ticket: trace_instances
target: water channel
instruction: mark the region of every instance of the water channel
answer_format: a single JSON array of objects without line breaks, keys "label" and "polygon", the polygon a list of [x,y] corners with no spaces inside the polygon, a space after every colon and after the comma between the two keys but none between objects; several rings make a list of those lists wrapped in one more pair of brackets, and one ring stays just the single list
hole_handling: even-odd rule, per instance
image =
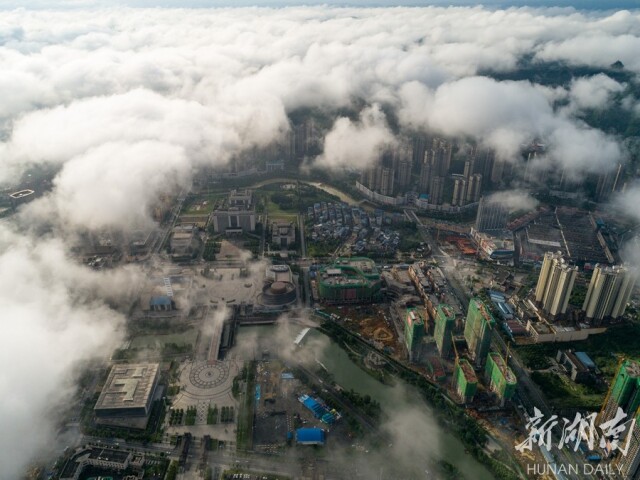
[{"label": "water channel", "polygon": [[[394,387],[382,384],[368,374],[352,361],[343,349],[331,339],[320,332],[313,330],[307,337],[306,343],[299,354],[314,357],[332,374],[337,384],[346,389],[352,389],[363,395],[367,394],[380,403],[389,420],[387,430],[391,432],[400,448],[407,451],[413,462],[424,461],[425,478],[432,478],[428,471],[429,465],[428,459],[435,460],[444,460],[454,465],[467,480],[490,480],[494,478],[487,469],[466,452],[462,442],[455,436],[436,424],[431,407],[424,402],[416,391],[400,382]],[[301,328],[295,327],[289,330],[272,326],[240,327],[237,338],[237,344],[242,345],[253,344],[255,354],[272,346],[283,352],[284,344],[292,345],[294,338]]]}]

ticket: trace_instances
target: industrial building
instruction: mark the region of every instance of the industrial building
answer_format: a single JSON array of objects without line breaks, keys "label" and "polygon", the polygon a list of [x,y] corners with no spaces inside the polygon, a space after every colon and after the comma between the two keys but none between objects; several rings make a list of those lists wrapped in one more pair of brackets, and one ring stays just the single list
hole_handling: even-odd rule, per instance
[{"label": "industrial building", "polygon": [[572,291],[578,268],[569,266],[565,261],[561,252],[546,252],[535,290],[535,300],[541,307],[544,312],[554,318],[565,314]]},{"label": "industrial building", "polygon": [[484,302],[477,298],[472,298],[469,304],[464,333],[465,338],[471,358],[477,367],[481,367],[484,363],[491,343],[491,336],[496,324],[495,320]]},{"label": "industrial building", "polygon": [[[134,428],[145,428],[151,410],[151,406],[159,378],[159,364],[127,364],[115,365],[111,370],[94,408],[97,423],[116,424],[118,419],[126,419],[126,423]],[[134,421],[136,417],[138,421]]]},{"label": "industrial building", "polygon": [[441,357],[445,358],[448,357],[451,349],[452,341],[452,335],[455,325],[455,314],[453,309],[450,305],[444,304],[440,304],[436,309],[434,336],[435,342]]},{"label": "industrial building", "polygon": [[505,361],[501,355],[495,352],[490,352],[487,358],[487,362],[485,370],[485,375],[489,388],[497,394],[501,405],[504,405],[505,401],[511,398],[515,392],[517,383],[515,375],[507,365]]},{"label": "industrial building", "polygon": [[324,445],[326,436],[324,430],[319,428],[300,428],[296,430],[296,443],[300,445]]},{"label": "industrial building", "polygon": [[302,394],[298,399],[305,407],[311,411],[316,418],[329,425],[331,425],[337,421],[341,416],[335,409],[331,409],[323,402],[318,398],[314,398],[306,394]]},{"label": "industrial building", "polygon": [[409,359],[411,362],[415,356],[415,352],[419,347],[421,341],[425,334],[425,319],[418,309],[414,308],[410,308],[406,310],[404,328],[405,344],[407,348]]},{"label": "industrial building", "polygon": [[582,211],[573,208],[559,207],[554,210],[542,210],[533,218],[528,219],[528,224],[519,233],[520,245],[519,258],[521,262],[535,263],[542,260],[544,253],[551,250],[556,251],[561,250],[567,259],[577,265],[602,263],[603,264],[613,264],[614,258],[606,242],[601,228],[590,212]]},{"label": "industrial building", "polygon": [[591,375],[595,373],[595,364],[585,352],[574,352],[570,350],[558,350],[556,357],[557,362],[564,367],[572,380],[577,383],[581,383],[587,380]]},{"label": "industrial building", "polygon": [[463,403],[471,403],[477,389],[477,383],[478,385],[477,377],[471,364],[465,359],[460,359],[455,366],[453,377],[456,391]]},{"label": "industrial building", "polygon": [[378,302],[381,298],[381,291],[382,281],[379,271],[372,260],[362,257],[338,258],[333,265],[320,269],[317,276],[318,294],[321,301],[328,304],[349,304]]},{"label": "industrial building", "polygon": [[623,315],[634,287],[636,279],[632,272],[624,266],[615,266],[611,267],[599,264],[595,267],[583,306],[586,318],[597,326],[606,320],[615,320]]},{"label": "industrial building", "polygon": [[505,261],[512,260],[514,256],[515,250],[513,235],[509,230],[496,230],[491,233],[483,233],[473,228],[471,230],[471,236],[481,252],[488,258],[492,260],[498,260]]},{"label": "industrial building", "polygon": [[256,225],[256,216],[251,190],[233,190],[226,201],[220,207],[213,211],[212,215],[214,232],[230,234],[231,233],[254,232]]},{"label": "industrial building", "polygon": [[484,197],[480,198],[475,225],[475,230],[481,233],[491,231],[501,231],[505,229],[507,225],[509,212],[507,207],[500,203],[491,201]]}]

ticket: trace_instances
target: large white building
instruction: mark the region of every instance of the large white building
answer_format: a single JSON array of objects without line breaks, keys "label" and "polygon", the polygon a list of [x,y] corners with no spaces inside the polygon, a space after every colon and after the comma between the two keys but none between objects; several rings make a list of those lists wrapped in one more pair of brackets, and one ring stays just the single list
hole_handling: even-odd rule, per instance
[{"label": "large white building", "polygon": [[546,252],[535,292],[535,297],[536,301],[542,308],[544,312],[554,317],[566,313],[566,311],[577,273],[577,267],[572,267],[567,264],[563,258],[561,252]]},{"label": "large white building", "polygon": [[600,323],[605,319],[616,319],[623,315],[635,284],[635,275],[628,269],[624,266],[615,266],[611,267],[598,264],[595,268],[593,274],[583,305],[586,317],[596,323]]}]

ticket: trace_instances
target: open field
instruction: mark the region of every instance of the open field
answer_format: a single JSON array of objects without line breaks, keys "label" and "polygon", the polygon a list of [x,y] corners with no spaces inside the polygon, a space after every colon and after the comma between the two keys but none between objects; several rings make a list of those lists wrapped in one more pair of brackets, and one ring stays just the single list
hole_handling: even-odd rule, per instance
[{"label": "open field", "polygon": [[222,193],[213,193],[200,195],[188,199],[188,204],[185,205],[182,211],[182,214],[190,215],[197,214],[208,214],[212,212],[219,201],[226,196]]}]

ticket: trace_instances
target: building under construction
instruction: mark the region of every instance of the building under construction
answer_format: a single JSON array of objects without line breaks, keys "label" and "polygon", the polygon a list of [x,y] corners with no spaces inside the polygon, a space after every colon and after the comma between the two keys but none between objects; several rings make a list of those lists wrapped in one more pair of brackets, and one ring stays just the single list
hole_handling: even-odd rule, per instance
[{"label": "building under construction", "polygon": [[471,298],[469,305],[464,332],[464,336],[468,347],[469,354],[476,367],[481,367],[484,363],[490,347],[492,333],[495,326],[496,322],[486,305],[479,298]]},{"label": "building under construction", "polygon": [[[619,408],[627,415],[626,422],[636,419],[636,423],[640,422],[640,363],[635,360],[622,360],[619,365],[617,373],[613,381],[596,422],[597,426],[614,419]],[[621,478],[637,478],[640,474],[640,430],[637,425],[630,432],[626,430],[620,434],[619,443],[629,447],[625,455],[620,455],[614,461]],[[608,438],[605,443],[605,453],[613,453],[611,443]],[[599,432],[602,436],[605,432]]]},{"label": "building under construction", "polygon": [[344,304],[367,303],[375,302],[381,300],[381,289],[382,283],[380,274],[373,261],[367,258],[359,257],[337,259],[334,264],[320,270],[318,276],[318,291],[321,302],[328,304]]},{"label": "building under construction", "polygon": [[440,355],[444,358],[448,357],[451,350],[452,340],[452,333],[455,326],[455,314],[453,309],[450,305],[444,304],[440,304],[436,309],[435,321],[434,338]]},{"label": "building under construction", "polygon": [[603,404],[597,423],[601,424],[614,418],[619,407],[629,416],[633,415],[640,406],[640,362],[633,360],[624,360],[619,365],[618,370]]},{"label": "building under construction", "polygon": [[485,372],[486,380],[490,390],[497,394],[501,405],[504,405],[505,401],[511,398],[515,392],[517,383],[516,376],[508,366],[502,356],[496,352],[491,352],[488,354]]},{"label": "building under construction", "polygon": [[419,350],[419,345],[425,334],[425,321],[424,317],[417,308],[410,308],[406,310],[405,319],[405,343],[407,348],[409,360],[413,361],[416,356],[416,351]]},{"label": "building under construction", "polygon": [[[625,455],[619,455],[614,461],[614,468],[619,474],[620,478],[629,479],[635,479],[640,477],[640,428],[637,427],[640,422],[640,410],[638,410],[632,418],[624,419],[629,422],[635,419],[635,424],[631,431],[625,432],[627,438],[620,443],[627,448]],[[607,442],[607,449],[610,450],[611,448],[610,442]]]},{"label": "building under construction", "polygon": [[471,364],[465,359],[459,359],[456,363],[453,374],[454,386],[457,394],[464,403],[471,403],[477,389],[477,377]]}]

